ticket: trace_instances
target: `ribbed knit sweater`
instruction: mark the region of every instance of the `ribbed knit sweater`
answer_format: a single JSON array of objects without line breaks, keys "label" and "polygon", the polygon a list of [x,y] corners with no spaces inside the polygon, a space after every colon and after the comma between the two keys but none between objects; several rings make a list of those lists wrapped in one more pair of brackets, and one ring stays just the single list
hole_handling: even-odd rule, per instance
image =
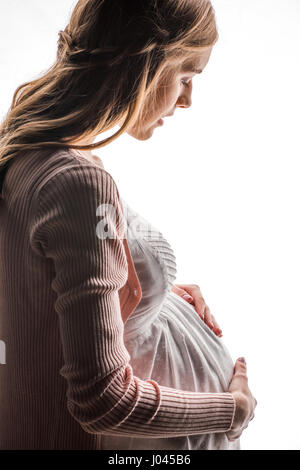
[{"label": "ribbed knit sweater", "polygon": [[[0,365],[0,449],[101,449],[101,434],[126,435],[149,438],[193,435],[204,433],[226,432],[230,429],[235,411],[235,401],[231,393],[198,393],[162,386],[153,380],[142,380],[134,374],[123,338],[124,326],[118,293],[128,279],[128,265],[122,240],[126,233],[118,189],[112,176],[97,164],[90,161],[80,152],[72,150],[38,150],[23,153],[11,160],[5,177],[0,204],[0,339],[5,346],[5,362]],[[111,238],[98,237],[96,229],[100,219],[96,209],[103,204],[112,204],[117,216],[109,219],[108,226],[115,236]]]}]

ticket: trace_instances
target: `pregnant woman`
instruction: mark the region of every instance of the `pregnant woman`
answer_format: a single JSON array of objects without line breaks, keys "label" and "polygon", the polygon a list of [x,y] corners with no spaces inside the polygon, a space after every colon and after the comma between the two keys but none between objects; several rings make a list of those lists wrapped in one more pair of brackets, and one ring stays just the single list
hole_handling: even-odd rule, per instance
[{"label": "pregnant woman", "polygon": [[[0,129],[0,336],[6,348],[6,363],[0,365],[0,449],[240,449],[239,437],[254,416],[256,401],[248,387],[245,361],[241,359],[234,364],[221,338],[221,331],[206,305],[197,285],[176,286],[176,258],[171,246],[160,231],[129,206],[120,195],[114,179],[105,169],[101,159],[92,154],[92,150],[108,144],[125,132],[140,140],[148,140],[164,117],[191,105],[192,79],[206,67],[218,35],[212,6],[208,0],[79,0],[64,31],[60,32],[57,60],[43,76],[19,87],[14,95],[12,105]],[[119,125],[118,131],[104,140],[94,143],[96,136]],[[191,294],[190,304],[183,296],[184,291]]]}]

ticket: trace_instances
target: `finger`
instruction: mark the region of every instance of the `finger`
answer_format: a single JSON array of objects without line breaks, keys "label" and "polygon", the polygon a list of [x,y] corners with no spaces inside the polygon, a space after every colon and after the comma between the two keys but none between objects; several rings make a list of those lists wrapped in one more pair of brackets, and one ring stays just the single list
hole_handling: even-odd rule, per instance
[{"label": "finger", "polygon": [[212,329],[214,329],[215,326],[210,311],[209,307],[206,305],[205,311],[204,316],[205,314],[205,320],[204,320],[207,325]]},{"label": "finger", "polygon": [[184,299],[185,300],[190,303],[194,302],[193,301],[193,297],[188,294],[185,292],[182,296]]},{"label": "finger", "polygon": [[229,433],[227,436],[228,440],[231,442],[235,441],[236,440],[241,436],[242,432],[241,430],[241,432],[237,434],[233,434]]},{"label": "finger", "polygon": [[[244,385],[247,385],[248,380],[246,363],[244,361],[246,360],[243,358],[238,358],[235,363],[234,367],[234,371],[231,382],[230,383],[230,388],[236,386],[234,387],[238,386],[240,387],[244,382]],[[242,378],[242,382],[240,382],[241,380]]]},{"label": "finger", "polygon": [[188,293],[186,292],[187,291],[177,286],[173,286],[172,289],[174,292],[183,297],[184,295],[188,295]]},{"label": "finger", "polygon": [[246,361],[244,357],[240,357],[236,360],[235,365],[235,370],[246,371],[247,367],[247,365]]},{"label": "finger", "polygon": [[217,336],[222,336],[222,331],[214,316],[212,314],[211,317],[212,315],[212,320],[215,326],[214,328],[214,332],[215,332]]},{"label": "finger", "polygon": [[193,301],[193,297],[187,293],[187,291],[177,286],[173,285],[171,290],[175,293],[180,296],[185,300],[190,303]]},{"label": "finger", "polygon": [[205,319],[205,311],[206,305],[204,300],[203,297],[196,296],[194,299],[194,300],[193,304],[197,313],[204,322]]},{"label": "finger", "polygon": [[202,296],[199,286],[197,286],[193,284],[173,284],[172,288],[174,287],[183,290],[188,294],[194,298],[197,294],[198,295]]},{"label": "finger", "polygon": [[181,285],[175,284],[178,286],[186,290],[186,292],[187,292],[194,297],[194,296],[198,294],[199,295],[202,297],[203,297],[201,290],[199,286],[195,284],[179,284]]}]

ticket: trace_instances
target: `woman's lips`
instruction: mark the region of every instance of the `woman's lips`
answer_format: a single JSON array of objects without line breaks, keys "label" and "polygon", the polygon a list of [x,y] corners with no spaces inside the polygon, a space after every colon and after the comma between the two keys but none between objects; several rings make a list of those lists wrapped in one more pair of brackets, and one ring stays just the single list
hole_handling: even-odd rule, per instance
[{"label": "woman's lips", "polygon": [[162,118],[161,118],[157,121],[160,126],[161,126],[165,123],[164,122]]}]

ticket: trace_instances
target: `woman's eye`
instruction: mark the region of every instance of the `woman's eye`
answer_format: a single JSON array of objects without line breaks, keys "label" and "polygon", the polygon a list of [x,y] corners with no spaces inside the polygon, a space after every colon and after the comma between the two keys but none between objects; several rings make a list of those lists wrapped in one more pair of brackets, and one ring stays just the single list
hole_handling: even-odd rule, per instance
[{"label": "woman's eye", "polygon": [[181,83],[186,87],[190,86],[189,85],[189,80],[183,79],[182,78]]}]

